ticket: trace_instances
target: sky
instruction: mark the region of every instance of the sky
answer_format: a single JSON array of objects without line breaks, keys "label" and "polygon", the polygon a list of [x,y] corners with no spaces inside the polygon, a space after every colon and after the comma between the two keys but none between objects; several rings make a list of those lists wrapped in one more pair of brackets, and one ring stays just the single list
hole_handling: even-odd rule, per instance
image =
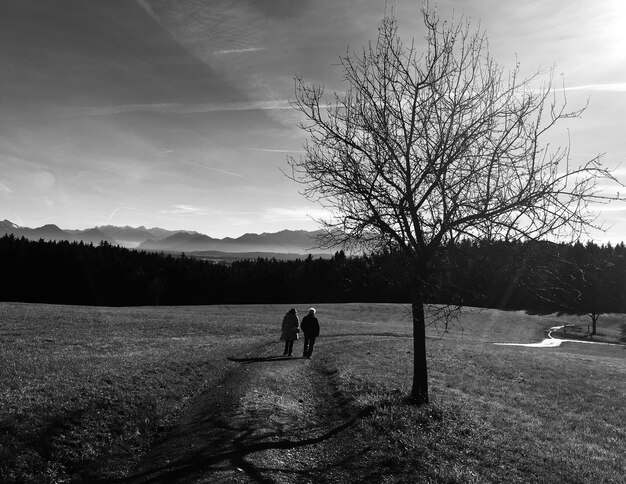
[{"label": "sky", "polygon": [[[288,156],[300,156],[306,136],[297,126],[299,118],[288,102],[294,97],[294,75],[331,90],[344,90],[338,58],[375,40],[385,6],[394,6],[403,39],[424,43],[419,0],[40,0],[1,0],[0,5],[0,217],[30,228],[52,223],[68,230],[103,225],[160,227],[172,230],[191,230],[218,237],[296,229],[315,230],[322,211],[299,193],[302,188],[285,176]],[[583,116],[556,128],[560,137],[570,140],[573,160],[577,163],[603,153],[603,161],[626,182],[626,126],[626,3],[621,0],[471,0],[439,0],[436,7],[443,18],[466,16],[486,31],[493,58],[508,69],[519,60],[523,74],[555,68],[557,82],[563,82],[571,108],[590,103]],[[599,207],[609,231],[594,235],[598,241],[626,241],[626,203]],[[615,186],[606,186],[607,193],[615,193]]]}]

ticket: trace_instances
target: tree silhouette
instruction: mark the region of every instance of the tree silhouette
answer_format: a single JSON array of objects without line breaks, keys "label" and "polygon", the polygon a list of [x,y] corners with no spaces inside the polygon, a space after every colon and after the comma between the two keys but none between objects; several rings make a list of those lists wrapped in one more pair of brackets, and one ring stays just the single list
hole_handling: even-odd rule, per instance
[{"label": "tree silhouette", "polygon": [[304,185],[303,195],[321,203],[332,214],[323,222],[328,244],[360,244],[370,247],[390,246],[407,254],[413,276],[411,293],[414,337],[414,370],[411,397],[418,404],[428,403],[424,306],[439,253],[461,237],[491,240],[524,240],[580,234],[595,223],[595,214],[589,210],[590,202],[609,202],[598,190],[598,182],[607,179],[618,182],[597,157],[579,166],[571,165],[568,147],[551,150],[543,141],[547,133],[562,119],[579,116],[582,110],[566,111],[566,99],[554,96],[551,77],[541,84],[537,75],[521,79],[518,66],[508,73],[489,56],[486,34],[472,30],[469,21],[442,22],[427,3],[422,12],[426,32],[424,53],[420,53],[414,42],[406,46],[399,37],[397,22],[393,15],[386,16],[380,24],[377,42],[364,48],[360,54],[349,54],[340,60],[347,89],[326,99],[323,88],[297,80],[294,107],[304,116],[300,126],[308,135],[304,156],[289,159],[292,179]]}]

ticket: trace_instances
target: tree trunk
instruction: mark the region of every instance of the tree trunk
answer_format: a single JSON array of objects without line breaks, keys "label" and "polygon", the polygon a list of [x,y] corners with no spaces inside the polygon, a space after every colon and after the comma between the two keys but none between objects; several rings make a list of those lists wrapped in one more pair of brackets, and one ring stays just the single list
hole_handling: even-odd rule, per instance
[{"label": "tree trunk", "polygon": [[428,381],[427,370],[426,347],[425,324],[425,319],[423,295],[422,287],[418,286],[413,289],[412,298],[413,335],[414,347],[414,371],[412,388],[411,393],[411,400],[418,405],[428,404]]},{"label": "tree trunk", "polygon": [[590,314],[592,321],[592,330],[591,335],[596,335],[597,326],[597,322],[599,318],[600,314],[598,313],[593,312]]}]

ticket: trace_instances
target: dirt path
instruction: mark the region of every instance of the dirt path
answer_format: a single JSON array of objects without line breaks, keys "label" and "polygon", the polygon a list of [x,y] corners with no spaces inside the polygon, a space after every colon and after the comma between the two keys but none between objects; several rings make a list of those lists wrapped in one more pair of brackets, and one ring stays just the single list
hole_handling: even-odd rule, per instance
[{"label": "dirt path", "polygon": [[243,356],[231,359],[233,367],[217,387],[199,396],[183,416],[178,424],[154,445],[127,483],[297,483],[342,481],[341,477],[346,471],[342,464],[354,446],[346,445],[346,432],[354,423],[356,418],[340,389],[336,371],[328,367],[323,359],[284,358],[276,355],[279,349],[275,343],[249,351]]}]

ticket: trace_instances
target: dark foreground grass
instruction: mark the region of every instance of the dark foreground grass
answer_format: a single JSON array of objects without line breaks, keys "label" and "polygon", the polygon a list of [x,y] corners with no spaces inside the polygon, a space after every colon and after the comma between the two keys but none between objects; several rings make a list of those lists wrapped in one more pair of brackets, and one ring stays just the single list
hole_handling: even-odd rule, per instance
[{"label": "dark foreground grass", "polygon": [[[405,305],[319,305],[322,330],[314,361],[327,366],[340,381],[340,387],[358,409],[374,406],[375,411],[341,436],[343,450],[352,448],[359,457],[346,462],[352,482],[599,482],[624,482],[626,446],[626,350],[622,347],[568,343],[559,348],[533,348],[494,346],[493,342],[534,342],[545,338],[547,328],[574,321],[553,316],[531,316],[516,312],[464,310],[457,325],[446,336],[431,327],[428,342],[432,404],[419,409],[404,402],[410,386],[412,354],[410,311]],[[160,429],[175,421],[187,401],[203,390],[213,388],[230,367],[227,358],[275,342],[279,353],[278,326],[287,307],[271,306],[136,308],[96,308],[0,303],[0,482],[80,482],[124,476]],[[606,318],[605,334],[622,334],[623,318]]]}]

